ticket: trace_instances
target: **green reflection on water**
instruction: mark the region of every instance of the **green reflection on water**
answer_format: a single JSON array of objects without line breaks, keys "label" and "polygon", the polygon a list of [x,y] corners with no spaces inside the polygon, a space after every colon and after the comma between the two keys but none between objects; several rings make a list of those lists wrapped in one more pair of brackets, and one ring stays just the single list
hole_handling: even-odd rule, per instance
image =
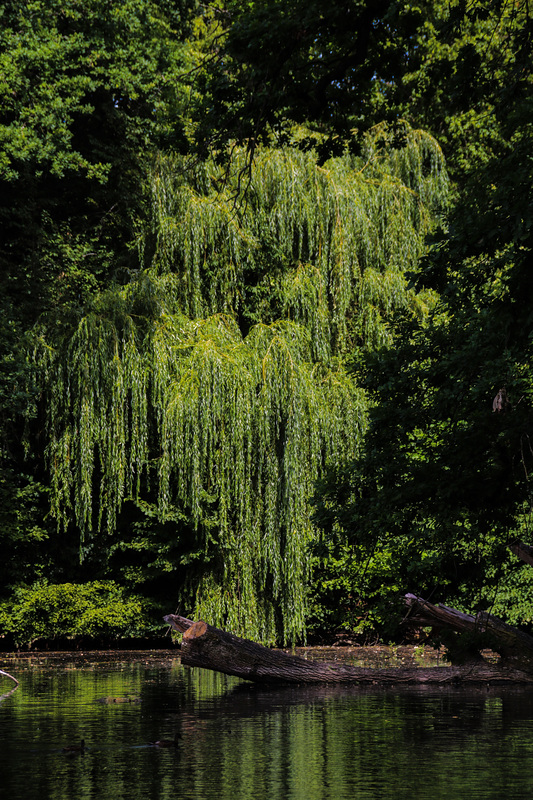
[{"label": "green reflection on water", "polygon": [[[118,658],[66,657],[61,660],[36,659],[5,663],[6,668],[20,680],[21,688],[0,705],[0,793],[11,800],[129,799],[254,800],[258,798],[299,800],[390,799],[523,798],[529,795],[529,779],[533,766],[533,703],[528,690],[490,690],[392,691],[325,687],[268,689],[252,686],[227,676],[182,667],[174,654],[127,654]],[[180,732],[179,748],[160,749],[148,743],[173,736]],[[89,748],[86,753],[61,753],[63,745],[85,739]]]}]

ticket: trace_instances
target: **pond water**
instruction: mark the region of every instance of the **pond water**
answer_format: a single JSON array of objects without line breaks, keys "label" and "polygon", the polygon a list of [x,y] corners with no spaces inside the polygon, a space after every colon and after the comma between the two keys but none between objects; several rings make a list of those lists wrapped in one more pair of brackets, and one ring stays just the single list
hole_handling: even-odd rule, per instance
[{"label": "pond water", "polygon": [[[344,800],[391,800],[527,798],[533,785],[533,694],[530,689],[486,688],[475,691],[449,688],[394,690],[318,686],[314,687],[261,688],[221,674],[181,666],[177,651],[141,653],[86,654],[0,658],[0,667],[19,678],[20,688],[0,703],[0,797],[12,800],[211,800]],[[160,748],[148,743],[173,738],[179,733],[178,747]],[[85,752],[62,752],[65,746],[85,739]],[[0,675],[0,691],[7,692],[13,684]]]}]

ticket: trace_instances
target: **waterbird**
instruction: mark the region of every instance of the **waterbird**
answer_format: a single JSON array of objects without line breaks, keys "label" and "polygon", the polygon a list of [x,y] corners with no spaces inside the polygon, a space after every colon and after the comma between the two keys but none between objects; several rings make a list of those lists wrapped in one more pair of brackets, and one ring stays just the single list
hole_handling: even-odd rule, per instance
[{"label": "waterbird", "polygon": [[169,740],[164,739],[148,743],[151,745],[157,747],[163,748],[167,748],[178,747],[178,740],[182,738],[180,733],[176,733],[173,739]]},{"label": "waterbird", "polygon": [[62,748],[62,752],[67,753],[84,752],[86,748],[84,739],[83,738],[79,744],[74,744],[68,745]]}]

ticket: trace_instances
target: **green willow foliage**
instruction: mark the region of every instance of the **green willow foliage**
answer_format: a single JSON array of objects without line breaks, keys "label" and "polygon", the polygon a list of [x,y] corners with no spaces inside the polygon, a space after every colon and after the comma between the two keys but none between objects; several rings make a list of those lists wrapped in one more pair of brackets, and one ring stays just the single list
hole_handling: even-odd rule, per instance
[{"label": "green willow foliage", "polygon": [[421,313],[423,301],[407,290],[403,271],[415,268],[436,211],[446,194],[446,179],[438,146],[425,135],[402,128],[400,138],[381,127],[365,140],[361,157],[346,156],[318,166],[314,155],[286,150],[261,151],[251,173],[247,204],[236,206],[232,181],[219,190],[223,175],[213,164],[201,165],[190,174],[182,162],[162,158],[153,174],[153,220],[139,244],[146,264],[135,282],[102,295],[65,344],[40,350],[48,398],[47,456],[52,480],[52,510],[61,525],[77,524],[82,537],[114,534],[125,500],[151,504],[160,520],[175,521],[177,537],[185,528],[193,541],[182,561],[190,565],[180,595],[197,598],[189,613],[264,642],[294,641],[304,636],[310,563],[308,549],[314,535],[309,512],[309,497],[326,464],[340,464],[358,451],[366,425],[367,399],[343,365],[341,356],[355,344],[374,347],[390,341],[389,327],[393,310],[411,308]]},{"label": "green willow foliage", "polygon": [[[140,240],[141,255],[162,272],[172,271],[179,275],[179,300],[185,313],[193,317],[221,312],[246,313],[261,319],[290,318],[312,331],[314,357],[324,361],[355,346],[377,347],[391,342],[389,326],[392,311],[409,307],[422,314],[426,299],[407,291],[405,273],[415,269],[425,247],[425,238],[435,221],[435,212],[446,204],[448,185],[442,154],[434,139],[400,121],[394,129],[380,124],[361,140],[361,155],[334,158],[319,166],[314,152],[304,153],[291,148],[258,150],[250,177],[245,207],[236,206],[235,195],[247,175],[246,153],[238,150],[233,159],[233,173],[229,177],[212,163],[202,164],[192,171],[173,159],[161,159],[152,177],[152,230]],[[266,304],[249,309],[249,276],[254,275],[254,294],[267,297]]]}]

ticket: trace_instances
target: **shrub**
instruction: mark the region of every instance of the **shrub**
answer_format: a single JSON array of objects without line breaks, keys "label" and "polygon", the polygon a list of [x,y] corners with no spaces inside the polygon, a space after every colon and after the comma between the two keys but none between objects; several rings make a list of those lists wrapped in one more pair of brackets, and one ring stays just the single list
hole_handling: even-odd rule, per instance
[{"label": "shrub", "polygon": [[0,604],[0,636],[12,636],[16,645],[31,647],[36,640],[77,639],[83,638],[115,640],[126,637],[142,635],[151,624],[147,600],[138,596],[127,595],[122,587],[112,581],[96,581],[83,584],[66,584],[51,585],[42,581],[29,587],[17,587],[12,598]]}]

